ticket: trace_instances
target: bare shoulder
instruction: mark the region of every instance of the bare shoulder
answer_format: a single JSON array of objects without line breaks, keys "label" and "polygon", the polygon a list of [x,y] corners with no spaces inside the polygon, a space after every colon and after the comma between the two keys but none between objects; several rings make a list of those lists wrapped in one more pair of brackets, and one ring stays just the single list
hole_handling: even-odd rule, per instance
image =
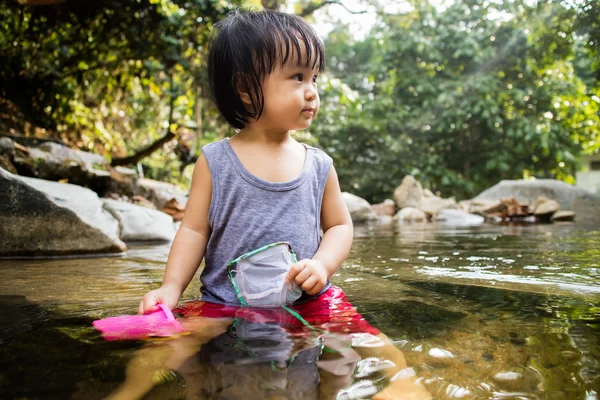
[{"label": "bare shoulder", "polygon": [[197,161],[194,170],[190,191],[182,224],[190,228],[200,232],[207,233],[209,229],[208,226],[208,217],[212,194],[212,181],[208,162],[202,154]]},{"label": "bare shoulder", "polygon": [[321,213],[321,221],[324,231],[329,227],[337,225],[347,225],[352,226],[352,223],[348,209],[342,195],[336,170],[332,165],[329,173],[325,187],[323,197]]},{"label": "bare shoulder", "polygon": [[211,176],[209,167],[208,162],[204,154],[201,154],[198,159],[195,165],[192,181],[192,189],[195,184],[202,184],[204,180],[208,180],[209,184],[211,181]]}]

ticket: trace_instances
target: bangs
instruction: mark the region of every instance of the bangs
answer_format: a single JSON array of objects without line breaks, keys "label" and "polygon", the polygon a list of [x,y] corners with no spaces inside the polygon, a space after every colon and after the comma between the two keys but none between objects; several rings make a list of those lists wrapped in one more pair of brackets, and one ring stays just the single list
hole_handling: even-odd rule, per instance
[{"label": "bangs", "polygon": [[296,30],[294,26],[294,30],[287,29],[277,32],[271,32],[265,39],[263,48],[258,47],[253,56],[257,63],[258,72],[262,79],[273,72],[277,66],[281,68],[288,64],[312,69],[316,69],[320,72],[325,71],[325,58],[323,44],[313,31]]}]

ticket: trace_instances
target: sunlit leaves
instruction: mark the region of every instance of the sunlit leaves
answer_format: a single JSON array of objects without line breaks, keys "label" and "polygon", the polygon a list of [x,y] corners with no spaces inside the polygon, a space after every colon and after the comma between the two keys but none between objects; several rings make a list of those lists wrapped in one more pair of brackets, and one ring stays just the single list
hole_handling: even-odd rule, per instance
[{"label": "sunlit leaves", "polygon": [[[371,200],[381,200],[388,196],[406,173],[415,173],[420,180],[433,189],[463,197],[470,196],[503,179],[521,178],[526,174],[541,177],[552,177],[572,181],[580,153],[597,149],[600,122],[591,79],[583,81],[577,73],[587,66],[580,57],[575,70],[574,57],[580,40],[574,30],[576,13],[555,2],[535,4],[518,1],[464,1],[446,2],[447,8],[437,8],[426,2],[414,2],[414,10],[404,15],[384,15],[381,24],[365,40],[355,43],[349,42],[350,35],[342,29],[333,32],[326,44],[335,75],[358,92],[362,110],[361,118],[356,118],[350,135],[348,124],[340,119],[336,128],[317,125],[319,141],[325,145],[333,143],[334,159],[343,164],[345,159],[350,159],[349,170],[340,175],[343,186]],[[329,106],[321,115],[331,120]],[[378,144],[376,157],[370,157],[374,144]],[[379,176],[386,184],[370,180],[372,176]]]}]

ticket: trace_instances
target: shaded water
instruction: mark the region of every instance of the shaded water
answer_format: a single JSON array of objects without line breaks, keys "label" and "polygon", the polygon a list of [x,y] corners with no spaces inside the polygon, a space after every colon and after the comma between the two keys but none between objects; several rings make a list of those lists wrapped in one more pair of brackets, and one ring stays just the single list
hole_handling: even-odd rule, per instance
[{"label": "shaded water", "polygon": [[[358,227],[352,253],[332,283],[342,287],[354,305],[371,324],[387,335],[435,398],[595,399],[600,388],[600,231],[575,225],[548,225],[514,226],[485,225],[481,227],[405,226],[395,230],[385,226]],[[183,398],[204,378],[209,388],[197,388],[197,398],[266,398],[317,398],[319,377],[324,387],[323,362],[317,371],[314,360],[327,356],[310,335],[294,336],[274,325],[239,327],[239,331],[217,329],[218,337],[203,348],[201,356],[213,363],[191,362],[199,357],[188,357],[175,372],[166,354],[178,346],[179,354],[188,354],[190,339],[139,341],[105,341],[91,326],[92,320],[114,315],[135,313],[140,296],[160,283],[168,251],[168,246],[136,247],[123,258],[0,261],[0,398],[105,398],[126,380],[127,364],[131,371],[151,371],[150,377],[135,376],[137,384],[148,378],[148,399]],[[344,398],[366,398],[390,382],[375,368],[385,362],[359,354],[363,359],[349,363],[348,377],[330,385]],[[194,299],[198,291],[197,278],[184,295],[184,300]],[[238,358],[239,363],[214,359],[223,356],[223,349],[233,350],[226,357]],[[339,343],[356,342],[356,338],[340,338]],[[234,381],[228,390],[226,380]]]}]

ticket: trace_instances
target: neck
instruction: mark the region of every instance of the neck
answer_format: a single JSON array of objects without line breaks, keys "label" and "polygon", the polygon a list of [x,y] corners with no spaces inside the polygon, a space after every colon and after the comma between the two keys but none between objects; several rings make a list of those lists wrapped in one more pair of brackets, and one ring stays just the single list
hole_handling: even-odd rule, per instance
[{"label": "neck", "polygon": [[234,136],[238,141],[251,141],[257,143],[279,145],[287,143],[291,138],[290,131],[270,131],[254,125],[248,125]]}]

